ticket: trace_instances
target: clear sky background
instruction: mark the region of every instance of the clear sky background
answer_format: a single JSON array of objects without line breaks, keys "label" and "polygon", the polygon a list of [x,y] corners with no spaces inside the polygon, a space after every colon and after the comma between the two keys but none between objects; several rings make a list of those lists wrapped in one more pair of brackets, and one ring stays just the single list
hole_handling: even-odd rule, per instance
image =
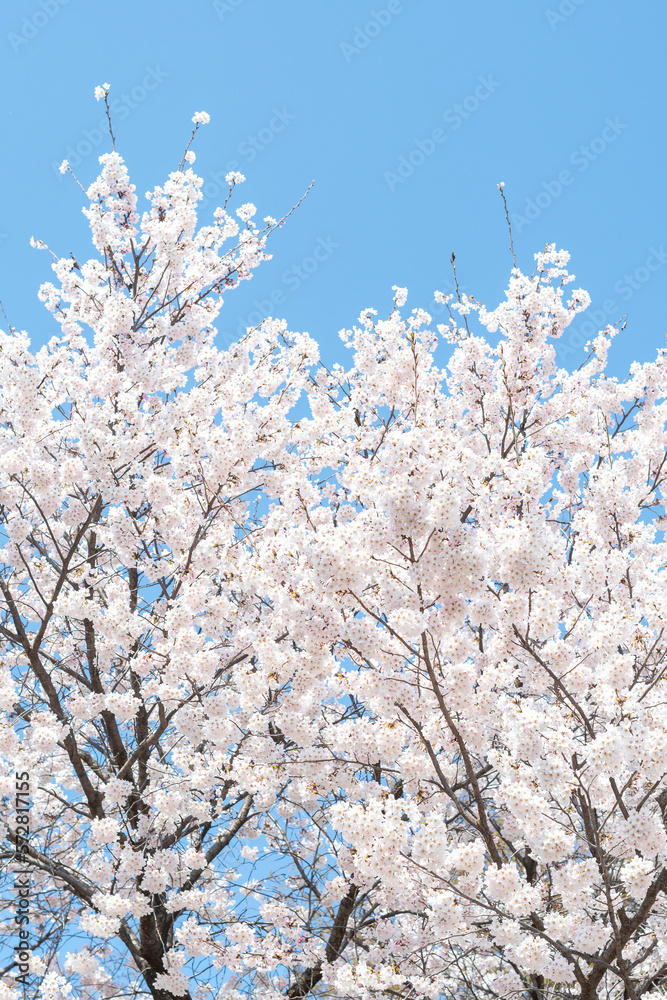
[{"label": "clear sky background", "polygon": [[314,190],[270,244],[275,257],[227,299],[218,324],[222,342],[265,313],[286,318],[291,329],[308,331],[320,342],[325,360],[349,360],[336,334],[370,305],[387,314],[394,284],[410,287],[409,306],[432,309],[432,290],[448,288],[451,252],[455,250],[461,286],[491,307],[501,299],[511,265],[503,208],[496,184],[505,181],[519,266],[532,271],[534,253],[550,241],[571,251],[576,284],[588,289],[593,299],[591,325],[566,336],[558,355],[566,368],[581,364],[585,334],[627,315],[628,326],[611,351],[611,370],[622,376],[633,359],[650,359],[667,334],[666,150],[664,49],[667,27],[665,0],[218,0],[4,0],[0,12],[0,108],[3,154],[0,160],[0,295],[11,324],[27,330],[36,346],[56,332],[53,321],[35,297],[40,282],[50,277],[48,256],[29,247],[32,234],[61,254],[91,255],[79,189],[56,168],[68,156],[85,187],[93,179],[109,138],[99,129],[104,107],[93,99],[94,86],[108,81],[119,104],[114,123],[118,145],[141,194],[177,167],[196,110],[208,111],[212,121],[196,137],[197,168],[206,180],[204,218],[217,206],[224,172],[238,168],[248,177],[238,200],[256,202],[259,217],[286,213],[314,179]]}]

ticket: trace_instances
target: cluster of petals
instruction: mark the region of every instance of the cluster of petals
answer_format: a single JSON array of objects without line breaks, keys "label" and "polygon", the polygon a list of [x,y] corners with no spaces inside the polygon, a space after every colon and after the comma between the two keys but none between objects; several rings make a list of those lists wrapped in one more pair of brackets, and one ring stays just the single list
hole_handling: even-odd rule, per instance
[{"label": "cluster of petals", "polygon": [[[193,156],[148,194],[144,213],[121,156],[105,153],[85,209],[97,255],[85,262],[58,257],[40,295],[62,332],[34,353],[25,333],[0,332],[0,486],[2,622],[0,688],[3,820],[8,826],[15,763],[32,774],[35,875],[45,896],[44,927],[67,898],[85,947],[51,963],[41,985],[41,1000],[91,988],[110,996],[145,977],[144,989],[180,996],[210,987],[200,959],[212,957],[219,997],[303,995],[307,982],[343,998],[388,994],[471,997],[465,983],[479,983],[486,996],[583,984],[598,968],[612,998],[628,966],[640,994],[666,962],[667,548],[663,539],[667,357],[664,351],[620,381],[604,374],[611,328],[591,342],[588,363],[572,374],[557,366],[554,342],[590,300],[583,290],[569,291],[568,254],[548,245],[529,276],[514,268],[503,303],[490,311],[471,298],[447,299],[452,319],[435,330],[427,310],[405,311],[408,290],[397,286],[387,318],[368,308],[341,337],[351,353],[349,366],[324,367],[313,339],[271,318],[224,350],[216,345],[216,321],[225,297],[268,256],[250,202],[199,224],[202,180],[192,170]],[[154,967],[140,952],[151,922],[169,932]],[[110,942],[130,947],[131,964],[116,961]],[[243,176],[230,173],[230,195]]]}]

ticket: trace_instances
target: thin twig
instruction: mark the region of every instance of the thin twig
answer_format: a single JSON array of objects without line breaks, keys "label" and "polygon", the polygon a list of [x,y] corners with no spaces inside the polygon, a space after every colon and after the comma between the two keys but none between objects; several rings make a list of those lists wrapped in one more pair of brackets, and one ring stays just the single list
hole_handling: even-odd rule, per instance
[{"label": "thin twig", "polygon": [[503,201],[508,229],[510,245],[514,268],[516,268],[516,258],[513,243],[511,224],[509,216],[507,203],[504,191],[504,182],[502,182],[497,185]]}]

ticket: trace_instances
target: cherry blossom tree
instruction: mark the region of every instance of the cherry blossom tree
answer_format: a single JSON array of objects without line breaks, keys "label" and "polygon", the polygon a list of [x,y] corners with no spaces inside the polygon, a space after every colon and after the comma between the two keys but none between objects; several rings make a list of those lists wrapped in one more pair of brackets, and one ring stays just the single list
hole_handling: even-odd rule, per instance
[{"label": "cherry blossom tree", "polygon": [[[201,186],[189,144],[180,167],[150,193],[143,215],[121,157],[112,149],[86,195],[95,256],[86,262],[52,255],[56,280],[39,291],[62,331],[38,352],[14,329],[0,335],[0,587],[2,815],[6,872],[31,872],[30,973],[17,984],[16,923],[7,918],[0,1000],[12,1000],[22,986],[35,998],[331,998],[624,998],[661,995],[667,979],[667,638],[666,547],[662,537],[667,352],[618,380],[604,374],[612,327],[593,340],[586,363],[574,374],[557,367],[553,343],[590,300],[583,290],[569,291],[568,254],[548,245],[530,275],[513,267],[505,300],[493,311],[464,295],[442,296],[451,318],[435,330],[427,311],[405,312],[407,291],[398,287],[386,320],[369,308],[342,338],[352,353],[351,365],[322,366],[313,340],[269,319],[224,351],[216,346],[215,322],[225,297],[263,261],[274,218],[256,226],[254,205],[228,208],[243,175],[229,174],[229,198],[208,223],[196,219]],[[17,777],[25,774],[31,797],[29,837],[18,832],[14,809]]]}]

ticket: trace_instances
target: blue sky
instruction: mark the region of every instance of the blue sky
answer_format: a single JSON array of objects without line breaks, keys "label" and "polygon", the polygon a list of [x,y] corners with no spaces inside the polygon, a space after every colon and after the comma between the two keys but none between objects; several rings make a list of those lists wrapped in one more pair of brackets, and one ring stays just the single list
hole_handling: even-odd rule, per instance
[{"label": "blue sky", "polygon": [[[54,168],[68,155],[85,186],[92,180],[108,141],[99,128],[103,107],[93,99],[93,86],[108,81],[119,104],[114,120],[118,146],[141,193],[177,166],[196,110],[209,111],[212,122],[197,135],[197,168],[206,180],[204,216],[217,205],[220,175],[234,167],[247,175],[240,199],[256,202],[260,214],[283,215],[315,180],[308,198],[270,244],[275,257],[227,299],[219,324],[221,335],[234,336],[262,312],[285,317],[291,329],[309,331],[319,342],[327,362],[349,358],[336,334],[369,305],[387,313],[394,283],[410,287],[409,306],[432,307],[432,293],[450,280],[449,256],[455,250],[461,286],[491,307],[500,299],[512,264],[498,181],[505,181],[519,265],[532,271],[533,253],[550,241],[570,250],[577,282],[593,296],[591,330],[628,315],[627,331],[613,343],[610,368],[621,376],[633,359],[648,360],[665,343],[667,258],[664,167],[666,149],[664,63],[667,7],[662,0],[465,0],[154,0],[117,0],[113,5],[75,0],[11,0],[0,12],[0,111],[5,154],[0,163],[0,295],[11,323],[41,343],[56,331],[36,296],[39,283],[50,276],[47,257],[28,246],[32,234],[62,253],[90,254],[79,189]],[[573,368],[583,360],[583,336],[570,335],[559,350],[562,365]]]}]

